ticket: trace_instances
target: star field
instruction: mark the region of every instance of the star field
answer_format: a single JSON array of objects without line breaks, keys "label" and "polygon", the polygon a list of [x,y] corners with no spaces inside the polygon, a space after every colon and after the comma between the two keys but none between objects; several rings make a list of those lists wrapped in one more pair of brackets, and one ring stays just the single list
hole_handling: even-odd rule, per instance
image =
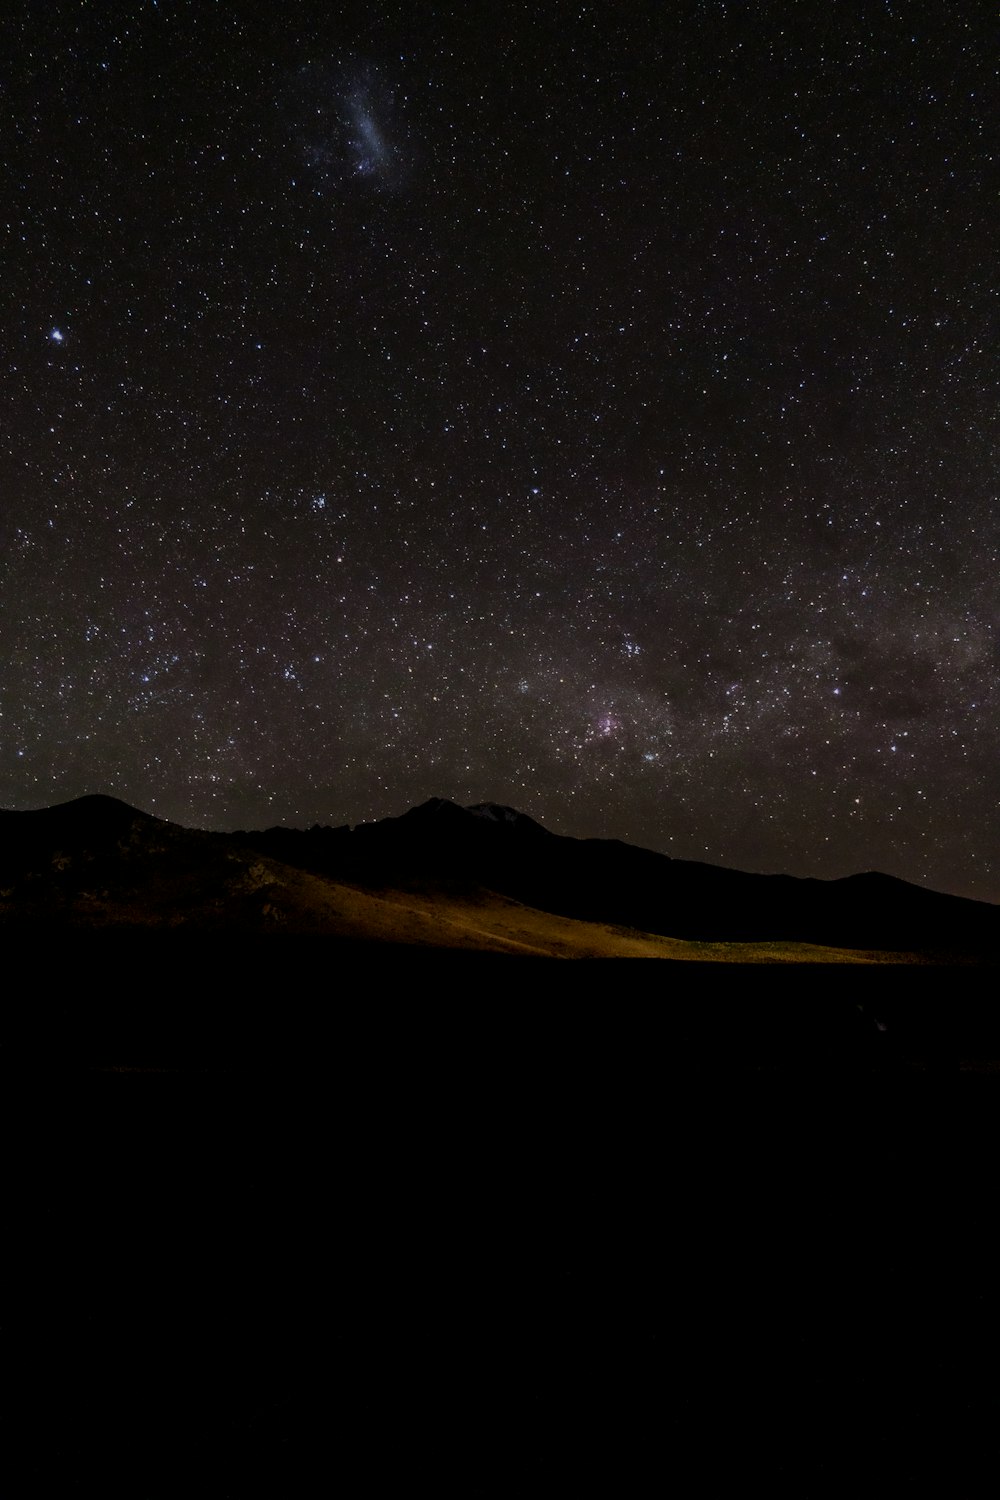
[{"label": "star field", "polygon": [[348,822],[397,813],[431,795],[511,803],[559,832],[620,837],[681,857],[826,878],[872,867],[961,894],[999,900],[997,775],[1000,724],[997,194],[1000,178],[997,23],[988,5],[759,3],[383,6],[109,3],[20,5],[4,19],[4,377],[0,389],[0,806],[25,809],[100,790],[182,823],[218,828]]}]

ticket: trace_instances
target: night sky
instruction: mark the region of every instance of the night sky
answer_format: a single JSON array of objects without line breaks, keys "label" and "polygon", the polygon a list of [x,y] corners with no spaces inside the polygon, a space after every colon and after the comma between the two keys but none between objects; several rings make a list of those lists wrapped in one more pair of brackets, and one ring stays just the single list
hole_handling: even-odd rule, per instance
[{"label": "night sky", "polygon": [[222,828],[353,822],[398,813],[429,796],[510,803],[562,834],[618,836],[682,858],[828,877],[873,868],[962,894],[1000,900],[998,369],[999,32],[994,5],[822,0],[748,3],[312,4],[39,1],[5,6],[1,30],[4,334],[0,434],[0,805],[24,810],[100,790],[187,825]]}]

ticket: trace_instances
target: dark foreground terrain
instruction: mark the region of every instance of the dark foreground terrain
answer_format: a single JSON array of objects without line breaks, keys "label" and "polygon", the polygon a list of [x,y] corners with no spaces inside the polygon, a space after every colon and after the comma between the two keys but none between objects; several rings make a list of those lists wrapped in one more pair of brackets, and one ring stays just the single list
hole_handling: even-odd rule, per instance
[{"label": "dark foreground terrain", "polygon": [[[0,813],[0,916],[6,983],[0,1022],[8,1113],[4,1208],[9,1266],[2,1328],[13,1393],[3,1409],[5,1467],[19,1496],[372,1496],[498,1497],[718,1495],[972,1494],[956,1481],[955,1438],[944,1416],[959,1386],[954,1329],[992,1352],[995,1299],[990,1236],[994,1125],[975,1097],[1000,1059],[994,988],[998,910],[871,874],[826,883],[713,869],[607,841],[560,839],[509,808],[434,802],[359,829],[201,834],[98,796],[34,813]],[[966,1417],[991,1410],[990,1376],[967,1393]]]},{"label": "dark foreground terrain", "polygon": [[437,1034],[445,1050],[471,1027],[486,1047],[492,1034],[516,1033],[525,1052],[536,1034],[612,1036],[654,1028],[656,1066],[677,1074],[764,1070],[806,1079],[818,1073],[987,1070],[1000,1061],[1000,1006],[995,997],[995,968],[970,965],[716,964],[607,959],[562,964],[540,959],[308,937],[233,938],[170,933],[112,932],[7,939],[11,978],[2,1024],[6,1059],[19,1070],[53,1075],[111,1068],[203,1069],[215,1075],[324,1073],[356,1029],[388,1036]]},{"label": "dark foreground terrain", "polygon": [[999,1058],[992,1003],[973,971],[834,969],[761,969],[382,954],[301,941],[253,946],[118,939],[25,952],[3,1014],[9,1109],[7,1218],[17,1266],[8,1275],[5,1339],[15,1378],[4,1447],[21,1495],[268,1496],[333,1492],[378,1497],[426,1489],[441,1497],[724,1494],[759,1486],[770,1495],[981,1493],[960,1483],[953,1418],[957,1395],[972,1435],[992,1410],[991,1376],[963,1382],[962,1365],[993,1344],[990,1079],[961,1071]]}]

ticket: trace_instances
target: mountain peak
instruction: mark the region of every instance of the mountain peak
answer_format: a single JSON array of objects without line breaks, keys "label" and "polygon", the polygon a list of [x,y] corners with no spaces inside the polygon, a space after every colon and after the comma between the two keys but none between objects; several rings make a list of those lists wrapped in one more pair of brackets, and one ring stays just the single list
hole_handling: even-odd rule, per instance
[{"label": "mountain peak", "polygon": [[115,797],[103,794],[88,794],[63,803],[24,812],[4,812],[3,817],[13,825],[60,828],[67,831],[112,830],[135,823],[156,824],[164,821]]},{"label": "mountain peak", "polygon": [[477,823],[490,823],[516,829],[522,832],[532,831],[547,832],[541,825],[527,815],[508,805],[487,802],[464,806],[445,798],[433,797],[407,811],[400,819],[386,819],[389,824],[405,821],[409,825],[441,824],[445,823],[453,827],[469,826],[472,819]]},{"label": "mountain peak", "polygon": [[[448,799],[436,797],[431,797],[424,802],[408,810],[402,817],[408,820],[424,822],[444,818],[452,818],[456,815],[460,815],[465,811],[458,804]],[[387,821],[396,821],[391,819]]]},{"label": "mountain peak", "polygon": [[469,806],[463,810],[474,817],[499,824],[514,826],[524,832],[530,830],[547,833],[543,826],[530,817],[507,805],[486,802]]}]

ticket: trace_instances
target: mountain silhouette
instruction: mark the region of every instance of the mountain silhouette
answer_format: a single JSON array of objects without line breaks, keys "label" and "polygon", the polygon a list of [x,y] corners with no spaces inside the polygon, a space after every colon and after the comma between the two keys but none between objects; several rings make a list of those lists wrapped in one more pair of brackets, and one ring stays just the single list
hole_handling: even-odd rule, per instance
[{"label": "mountain silhouette", "polygon": [[[32,812],[0,812],[0,927],[9,933],[36,927],[76,930],[145,929],[231,933],[308,932],[357,941],[499,952],[722,958],[703,945],[808,945],[833,950],[992,959],[998,949],[998,908],[941,893],[875,872],[830,881],[748,873],[670,857],[619,841],[558,836],[516,809],[489,802],[466,807],[435,797],[399,816],[354,826],[213,833],[179,827],[106,796],[92,796]],[[669,951],[669,942],[703,947]]]},{"label": "mountain silhouette", "polygon": [[238,836],[251,846],[299,867],[344,878],[414,881],[430,879],[476,884],[534,907],[582,920],[623,925],[647,932],[706,942],[797,942],[857,948],[994,951],[1000,934],[1000,912],[995,906],[933,891],[875,871],[830,881],[748,873],[698,862],[679,860],[616,840],[574,838],[556,835],[515,809],[485,803],[466,808],[436,797],[398,817],[346,829],[272,830]]}]

